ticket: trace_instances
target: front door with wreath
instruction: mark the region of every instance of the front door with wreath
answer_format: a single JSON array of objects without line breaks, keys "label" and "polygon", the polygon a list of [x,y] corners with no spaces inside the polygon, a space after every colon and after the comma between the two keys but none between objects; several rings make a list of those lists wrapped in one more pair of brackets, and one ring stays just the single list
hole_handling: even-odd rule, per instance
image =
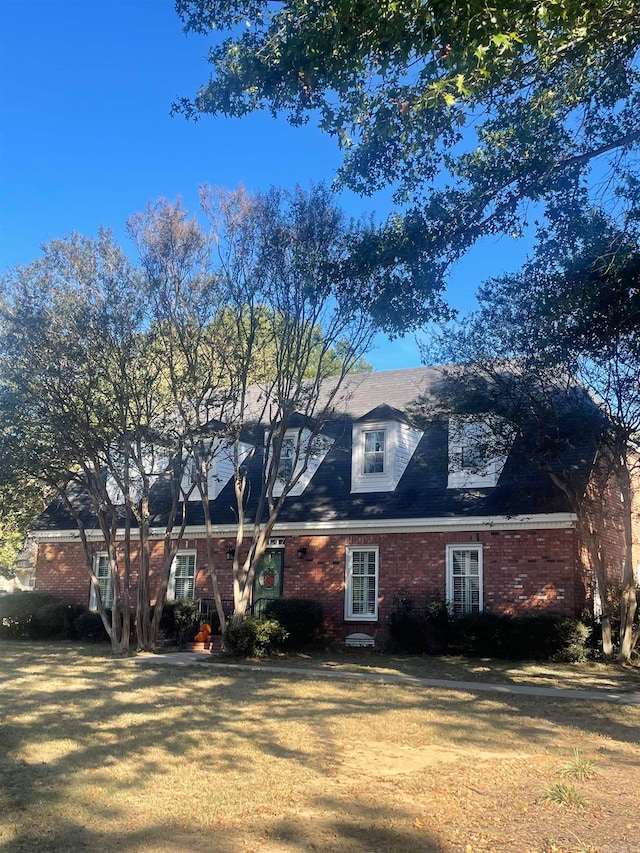
[{"label": "front door with wreath", "polygon": [[266,552],[260,561],[255,577],[253,592],[253,610],[255,615],[259,616],[263,615],[266,605],[270,600],[282,597],[283,587],[283,558],[284,554],[282,550],[273,550]]}]

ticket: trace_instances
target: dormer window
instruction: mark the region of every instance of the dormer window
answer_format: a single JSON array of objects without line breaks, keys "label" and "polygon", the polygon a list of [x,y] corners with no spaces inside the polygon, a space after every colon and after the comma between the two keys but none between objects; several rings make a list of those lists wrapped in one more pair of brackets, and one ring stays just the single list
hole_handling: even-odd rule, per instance
[{"label": "dormer window", "polygon": [[187,465],[187,482],[189,486],[197,486],[201,476],[205,481],[208,479],[209,473],[213,471],[214,461],[210,459],[208,460],[201,457],[200,459],[190,458],[190,459]]},{"label": "dormer window", "polygon": [[[201,446],[198,450],[197,457],[193,454],[186,463],[182,483],[183,492],[187,495],[190,502],[196,502],[201,500],[200,491],[197,487],[199,478],[202,477],[209,499],[215,500],[229,481],[233,476],[235,466],[234,457],[234,447],[232,443],[216,439],[205,446]],[[253,447],[248,444],[240,443],[238,450],[238,460],[241,465]]]},{"label": "dormer window", "polygon": [[448,488],[478,488],[495,487],[507,458],[492,450],[492,446],[495,442],[490,424],[473,421],[460,417],[452,416],[449,420],[448,453]]},{"label": "dormer window", "polygon": [[364,461],[363,472],[365,475],[370,474],[382,474],[385,470],[385,460],[386,430],[364,431]]},{"label": "dormer window", "polygon": [[[276,480],[273,486],[273,495],[277,497],[281,496],[286,487],[292,480],[296,481],[292,488],[288,491],[288,495],[297,496],[302,494],[314,475],[319,466],[333,444],[333,439],[321,434],[313,436],[311,431],[307,428],[293,428],[287,430],[282,438],[281,453],[278,465]],[[269,436],[265,434],[265,442],[269,442]],[[264,472],[269,471],[268,462]],[[268,453],[271,454],[271,446]]]},{"label": "dormer window", "polygon": [[411,425],[403,413],[388,406],[380,406],[352,425],[352,473],[351,492],[355,493],[393,491],[396,487],[416,449],[423,433]]}]

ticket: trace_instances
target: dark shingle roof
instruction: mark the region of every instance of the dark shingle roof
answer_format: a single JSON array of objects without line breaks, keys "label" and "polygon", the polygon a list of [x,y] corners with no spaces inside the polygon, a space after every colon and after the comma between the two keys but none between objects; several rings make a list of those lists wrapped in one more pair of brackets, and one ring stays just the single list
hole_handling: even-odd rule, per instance
[{"label": "dark shingle roof", "polygon": [[[414,368],[410,369],[348,376],[334,407],[334,415],[321,431],[335,441],[302,495],[287,498],[279,520],[285,522],[381,519],[444,518],[471,516],[501,516],[569,511],[568,501],[562,491],[517,447],[508,459],[496,488],[448,489],[448,437],[446,420],[434,421],[428,425],[408,466],[394,492],[351,493],[351,439],[353,422],[373,416],[376,420],[399,419],[406,422],[405,410],[416,398],[434,391],[442,376],[436,368]],[[263,463],[264,429],[264,425],[254,427],[250,441],[257,448],[250,467],[250,498],[246,513],[251,517],[259,494]],[[233,483],[229,481],[212,505],[213,523],[231,524],[235,522]],[[75,524],[60,502],[54,502],[40,519],[38,529],[73,529]],[[578,447],[568,447],[566,461],[582,473],[586,484],[594,447],[586,442]],[[169,505],[167,486],[160,483],[155,487],[151,504],[152,526],[164,525]],[[190,502],[188,506],[188,525],[201,525],[204,520],[200,502]],[[84,503],[85,524],[95,527],[86,499],[77,493],[74,499]]]}]

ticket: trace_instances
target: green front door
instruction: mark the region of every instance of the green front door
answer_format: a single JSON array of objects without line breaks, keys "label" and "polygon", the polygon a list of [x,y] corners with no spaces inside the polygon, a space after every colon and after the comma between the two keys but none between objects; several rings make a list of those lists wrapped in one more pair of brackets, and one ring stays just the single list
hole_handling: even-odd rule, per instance
[{"label": "green front door", "polygon": [[253,597],[254,614],[260,617],[263,613],[266,603],[270,600],[282,597],[283,585],[283,550],[266,551],[261,560],[254,580]]}]

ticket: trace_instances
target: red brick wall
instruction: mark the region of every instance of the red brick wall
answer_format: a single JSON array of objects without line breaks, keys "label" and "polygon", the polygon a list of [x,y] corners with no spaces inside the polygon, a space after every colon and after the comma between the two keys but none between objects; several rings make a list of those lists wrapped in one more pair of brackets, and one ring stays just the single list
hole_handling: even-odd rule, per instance
[{"label": "red brick wall", "polygon": [[[323,602],[328,631],[340,638],[357,630],[381,636],[398,592],[406,592],[418,603],[434,592],[445,598],[446,544],[481,544],[483,551],[484,609],[513,613],[545,609],[571,616],[580,615],[586,599],[586,583],[579,557],[579,544],[574,530],[533,530],[507,531],[489,530],[478,533],[377,533],[354,535],[287,537],[284,558],[284,595],[291,597],[309,597]],[[377,622],[344,622],[344,588],[346,549],[350,545],[379,547],[379,612]],[[80,543],[40,544],[36,572],[36,589],[46,589],[84,604],[89,600],[89,580]],[[206,565],[206,544],[204,540],[186,539],[180,548],[197,550],[196,597],[212,597],[211,581]],[[215,558],[222,597],[232,599],[231,565],[226,559],[226,551],[233,541],[220,539],[215,542]],[[157,542],[153,549],[151,589],[154,594],[162,567],[162,542]],[[133,560],[133,586],[137,577],[137,552]],[[300,545],[306,548],[305,557],[297,557]],[[102,549],[96,544],[94,553]]]}]

